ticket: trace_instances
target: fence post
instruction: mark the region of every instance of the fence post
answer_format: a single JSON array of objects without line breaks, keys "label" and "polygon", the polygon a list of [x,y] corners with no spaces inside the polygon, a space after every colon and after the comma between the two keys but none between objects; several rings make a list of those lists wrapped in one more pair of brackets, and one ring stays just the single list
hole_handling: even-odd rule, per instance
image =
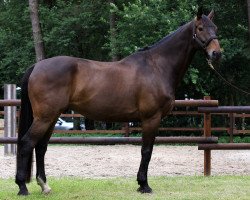
[{"label": "fence post", "polygon": [[127,123],[124,123],[125,134],[124,135],[125,137],[129,137],[129,133],[130,135],[129,130],[129,122],[125,122]]},{"label": "fence post", "polygon": [[234,113],[230,113],[229,115],[230,119],[230,126],[229,130],[230,138],[230,143],[233,143],[233,136],[235,128],[235,114]]},{"label": "fence post", "polygon": [[[4,137],[16,137],[16,106],[5,106],[4,109]],[[16,99],[16,85],[14,84],[4,84],[4,99]],[[4,155],[16,155],[16,145],[14,144],[5,144],[4,147]]]},{"label": "fence post", "polygon": [[[211,174],[211,150],[204,150],[204,176],[210,176]],[[211,137],[211,113],[204,113],[204,137]],[[205,95],[204,100],[211,100],[210,96],[206,96]]]}]

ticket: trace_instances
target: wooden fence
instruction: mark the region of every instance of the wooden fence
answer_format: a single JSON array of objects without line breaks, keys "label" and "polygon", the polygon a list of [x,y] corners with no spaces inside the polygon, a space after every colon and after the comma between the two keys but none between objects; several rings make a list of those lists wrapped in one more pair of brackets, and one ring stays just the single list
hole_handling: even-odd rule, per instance
[{"label": "wooden fence", "polygon": [[[156,143],[194,143],[198,144],[198,150],[204,150],[204,175],[208,177],[211,173],[211,150],[217,150],[222,149],[226,150],[231,149],[240,149],[244,150],[246,149],[250,149],[250,144],[217,144],[218,138],[212,136],[211,131],[219,131],[226,130],[230,133],[233,134],[235,130],[233,123],[234,121],[234,117],[242,116],[245,117],[249,117],[248,113],[250,113],[250,106],[232,107],[218,107],[218,100],[210,100],[210,97],[205,97],[205,100],[175,100],[175,107],[181,107],[192,106],[199,107],[197,112],[192,111],[191,115],[192,114],[197,115],[203,115],[204,119],[204,124],[203,128],[161,128],[162,130],[183,131],[181,130],[190,131],[203,131],[203,137],[156,137]],[[49,143],[70,144],[136,144],[141,143],[141,137],[73,137],[52,137]],[[213,128],[211,126],[211,116],[212,112],[213,114],[224,113],[222,114],[229,113],[230,120],[230,127],[226,128],[221,127]],[[116,132],[122,133],[126,135],[134,130],[141,130],[138,128],[130,128],[128,126],[121,130],[102,130],[80,131],[74,131],[74,133],[118,133]],[[0,106],[11,106],[15,107],[20,105],[20,100],[14,99],[9,100],[0,100]],[[15,144],[17,140],[16,136],[4,135],[6,136],[0,139],[0,143],[9,144]],[[9,121],[10,124],[16,122],[16,119],[12,120],[12,122],[8,119],[8,115],[4,115],[6,121]],[[175,115],[184,114],[182,113],[178,111]],[[58,133],[62,131],[54,131]]]},{"label": "wooden fence", "polygon": [[[200,150],[204,150],[204,175],[207,176],[211,175],[211,150],[250,150],[250,143],[248,144],[242,143],[238,143],[236,144],[198,144],[198,149]],[[204,131],[204,136],[208,138],[212,136],[211,131],[211,113],[250,113],[250,106],[222,106],[218,107],[199,107],[197,112],[204,113],[205,121],[204,127],[205,125],[206,127]],[[234,126],[231,124],[230,127]],[[232,121],[229,123],[234,123]]]}]

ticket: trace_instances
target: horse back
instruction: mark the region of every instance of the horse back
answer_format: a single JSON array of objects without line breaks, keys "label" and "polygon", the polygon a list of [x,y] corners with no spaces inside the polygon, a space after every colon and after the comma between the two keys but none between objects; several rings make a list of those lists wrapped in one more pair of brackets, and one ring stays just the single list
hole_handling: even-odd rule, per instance
[{"label": "horse back", "polygon": [[136,113],[136,92],[137,88],[136,79],[136,70],[131,70],[132,67],[121,66],[120,62],[101,62],[71,57],[61,56],[43,60],[36,64],[29,80],[29,94],[33,110],[37,110],[40,115],[42,109],[51,108],[51,107],[55,108],[56,112],[62,112],[66,109],[70,108],[90,117],[95,118],[102,117],[99,113],[108,113],[116,111],[117,115],[125,109],[127,113]]},{"label": "horse back", "polygon": [[129,59],[116,62],[101,62],[71,57],[61,56],[44,60],[36,64],[29,81],[29,94],[31,102],[35,115],[57,115],[67,109],[72,109],[90,118],[98,120],[115,121],[137,120],[141,118],[141,115],[149,115],[153,114],[163,106],[158,104],[164,101],[164,96],[161,91],[158,77],[152,71],[147,69],[147,63],[139,59]]}]

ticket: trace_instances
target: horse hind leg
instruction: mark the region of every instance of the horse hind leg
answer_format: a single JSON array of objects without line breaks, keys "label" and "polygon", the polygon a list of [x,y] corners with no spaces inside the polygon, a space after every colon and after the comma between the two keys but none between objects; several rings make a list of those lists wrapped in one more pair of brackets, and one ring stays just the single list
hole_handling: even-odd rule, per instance
[{"label": "horse hind leg", "polygon": [[42,191],[42,193],[47,194],[49,194],[51,192],[51,188],[49,186],[47,182],[45,171],[44,160],[45,154],[47,150],[47,141],[43,140],[37,144],[35,148],[36,156],[36,163],[37,171],[36,176],[37,184],[41,187]]},{"label": "horse hind leg", "polygon": [[152,193],[152,189],[150,187],[148,183],[147,172],[148,174],[148,167],[151,157],[153,149],[153,147],[155,139],[155,135],[157,134],[158,128],[160,121],[160,115],[155,115],[155,116],[142,122],[142,127],[143,131],[142,142],[143,142],[141,150],[141,161],[139,169],[137,176],[137,181],[140,187],[139,187],[137,191],[143,193]]},{"label": "horse hind leg", "polygon": [[34,147],[38,144],[41,139],[43,139],[47,132],[53,122],[46,120],[38,119],[34,119],[34,120],[31,126],[27,132],[21,140],[19,149],[18,150],[17,163],[17,168],[16,183],[17,183],[19,187],[19,191],[18,195],[27,195],[29,194],[25,183],[28,177],[32,176],[31,175],[27,173],[31,173],[32,158]]},{"label": "horse hind leg", "polygon": [[36,177],[37,183],[41,188],[42,189],[42,193],[47,195],[48,194],[51,192],[51,188],[49,186],[47,182],[45,171],[45,167],[44,160],[45,154],[47,150],[48,142],[52,133],[54,126],[55,123],[53,123],[50,127],[43,139],[40,140],[35,147],[36,157],[36,162],[37,170]]},{"label": "horse hind leg", "polygon": [[17,156],[17,163],[16,182],[15,180],[16,183],[19,187],[19,191],[18,195],[28,195],[29,193],[25,183],[30,181],[32,165],[33,155],[33,150],[34,148],[30,140],[30,133],[31,127],[26,133],[19,143],[18,145]]}]

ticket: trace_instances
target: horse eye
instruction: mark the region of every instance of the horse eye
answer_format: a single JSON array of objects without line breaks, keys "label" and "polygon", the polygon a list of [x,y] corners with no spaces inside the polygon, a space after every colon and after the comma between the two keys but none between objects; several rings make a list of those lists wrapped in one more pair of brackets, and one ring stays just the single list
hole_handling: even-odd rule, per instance
[{"label": "horse eye", "polygon": [[198,28],[199,31],[203,31],[203,28],[201,27]]}]

